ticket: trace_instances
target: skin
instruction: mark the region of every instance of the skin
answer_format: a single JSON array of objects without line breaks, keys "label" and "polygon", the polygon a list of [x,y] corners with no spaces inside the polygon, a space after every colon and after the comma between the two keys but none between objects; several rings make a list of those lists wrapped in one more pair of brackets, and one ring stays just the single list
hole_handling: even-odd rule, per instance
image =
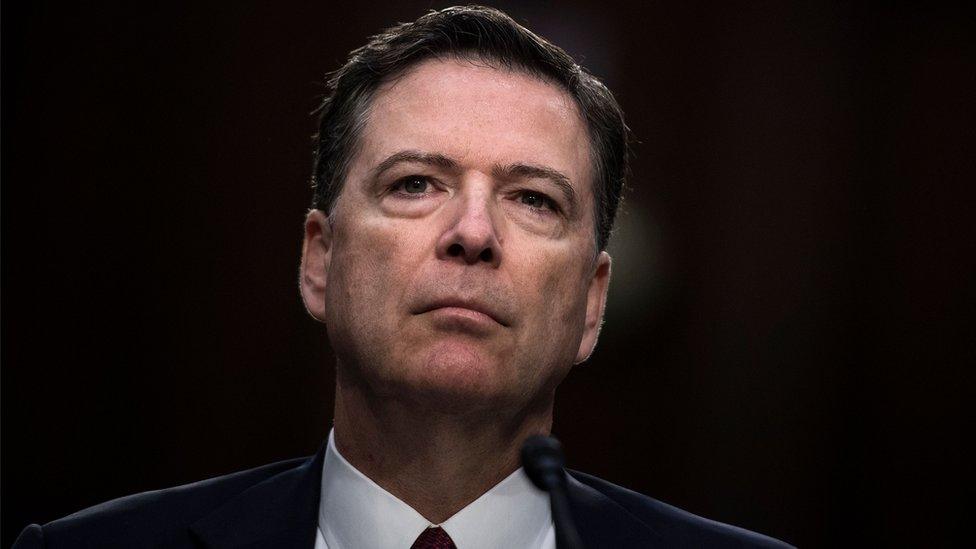
[{"label": "skin", "polygon": [[585,361],[595,346],[604,308],[610,273],[610,256],[596,251],[590,148],[586,128],[571,97],[560,88],[529,75],[465,60],[426,60],[379,89],[373,100],[360,142],[331,217],[315,209],[306,218],[300,284],[307,310],[325,324],[337,359],[335,434],[338,450],[356,468],[434,523],[441,523],[515,470],[522,440],[551,429],[554,390],[574,364]]}]

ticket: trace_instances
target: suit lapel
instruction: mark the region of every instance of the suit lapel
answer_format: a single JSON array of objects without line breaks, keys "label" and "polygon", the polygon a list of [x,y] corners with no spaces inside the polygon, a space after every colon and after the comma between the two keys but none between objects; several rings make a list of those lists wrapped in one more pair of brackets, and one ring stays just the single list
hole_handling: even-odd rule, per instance
[{"label": "suit lapel", "polygon": [[312,549],[314,545],[321,486],[322,467],[325,450],[324,444],[320,451],[297,467],[285,471],[253,486],[192,525],[191,530],[204,546],[212,549],[256,547],[273,547],[285,549]]},{"label": "suit lapel", "polygon": [[585,546],[589,549],[608,548],[621,549],[661,546],[661,539],[658,533],[621,506],[597,490],[575,479],[572,474],[568,474],[568,496],[577,528]]}]

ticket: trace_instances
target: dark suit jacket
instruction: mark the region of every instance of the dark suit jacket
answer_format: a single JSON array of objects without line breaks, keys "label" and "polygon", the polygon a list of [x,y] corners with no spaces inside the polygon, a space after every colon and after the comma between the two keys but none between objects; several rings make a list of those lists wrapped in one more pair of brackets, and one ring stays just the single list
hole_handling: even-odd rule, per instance
[{"label": "dark suit jacket", "polygon": [[[314,457],[287,461],[179,487],[133,495],[102,504],[41,526],[35,524],[26,528],[15,543],[15,549],[76,547],[105,548],[162,547],[169,548],[277,548],[314,549],[324,448]],[[686,547],[705,548],[788,547],[779,541],[738,528],[707,520],[588,475],[570,471],[569,498],[579,532],[587,548],[609,548]]]}]

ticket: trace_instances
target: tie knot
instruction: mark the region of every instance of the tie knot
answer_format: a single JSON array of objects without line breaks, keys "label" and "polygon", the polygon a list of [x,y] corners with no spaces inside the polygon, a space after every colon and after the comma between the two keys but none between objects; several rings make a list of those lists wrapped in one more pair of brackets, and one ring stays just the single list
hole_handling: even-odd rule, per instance
[{"label": "tie knot", "polygon": [[411,547],[411,549],[456,549],[456,546],[448,534],[441,527],[432,527],[423,531],[418,537]]}]

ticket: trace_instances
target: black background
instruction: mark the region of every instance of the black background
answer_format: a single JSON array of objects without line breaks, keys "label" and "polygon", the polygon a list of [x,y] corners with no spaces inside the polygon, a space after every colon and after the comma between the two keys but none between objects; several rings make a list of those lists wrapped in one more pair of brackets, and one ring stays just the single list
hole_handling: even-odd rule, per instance
[{"label": "black background", "polygon": [[[633,174],[613,251],[615,275],[606,326],[595,356],[567,379],[558,398],[555,431],[565,442],[571,465],[712,518],[755,529],[803,546],[948,544],[964,527],[962,504],[973,471],[962,449],[972,434],[973,298],[974,52],[971,16],[946,8],[905,4],[767,3],[498,3],[515,17],[579,57],[616,92],[636,137]],[[322,78],[373,32],[446,4],[425,2],[157,3],[36,2],[3,3],[2,116],[2,546],[8,546],[27,522],[44,522],[119,495],[178,484],[315,451],[330,427],[333,373],[327,340],[303,311],[296,285],[303,214],[309,201],[310,139]]]}]

